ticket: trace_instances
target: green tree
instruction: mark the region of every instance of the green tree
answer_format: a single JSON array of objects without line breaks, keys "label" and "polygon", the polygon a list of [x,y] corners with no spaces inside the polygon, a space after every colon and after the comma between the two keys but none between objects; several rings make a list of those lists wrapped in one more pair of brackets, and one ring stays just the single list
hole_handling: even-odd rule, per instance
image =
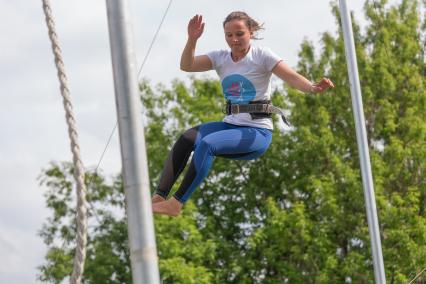
[{"label": "green tree", "polygon": [[[261,270],[256,262],[253,266],[265,283],[275,283],[284,280],[294,283],[341,283],[349,280],[355,283],[373,282],[372,262],[359,169],[358,156],[349,96],[349,89],[342,36],[340,30],[337,38],[325,33],[322,40],[323,45],[319,59],[315,58],[314,46],[306,41],[301,48],[298,70],[314,79],[325,72],[338,86],[331,96],[307,96],[290,89],[288,91],[294,130],[284,135],[282,151],[273,155],[280,155],[285,162],[285,167],[278,168],[284,191],[277,191],[280,196],[274,196],[268,209],[268,223],[256,231],[250,239],[253,257],[269,252],[263,255]],[[369,1],[364,5],[369,23],[364,36],[355,22],[354,32],[357,44],[356,48],[363,92],[364,108],[369,139],[382,237],[386,273],[389,283],[407,283],[414,274],[426,266],[424,194],[426,187],[425,158],[426,144],[424,34],[418,1],[403,1],[397,6],[386,8],[387,1]],[[334,5],[333,10],[338,20],[338,9]],[[294,215],[300,219],[294,222]],[[275,251],[271,247],[282,248]]]},{"label": "green tree", "polygon": [[[127,224],[125,220],[125,198],[121,176],[117,175],[109,180],[100,173],[89,172],[85,175],[88,193],[89,209],[89,228],[87,254],[84,278],[84,283],[131,283],[131,277],[127,231]],[[171,91],[159,86],[157,92],[153,91],[146,82],[141,85],[147,120],[146,130],[146,140],[148,147],[149,167],[152,189],[158,180],[168,149],[163,145],[171,145],[172,141],[181,130],[188,126],[188,121],[199,124],[201,119],[207,120],[216,119],[221,115],[219,104],[210,100],[219,90],[218,82],[193,80],[193,89],[186,88],[182,82],[175,82]],[[197,218],[198,212],[190,201],[186,207],[183,216],[176,219],[160,216],[156,217],[156,232],[160,261],[160,269],[163,283],[212,283],[216,249],[215,239],[210,239],[201,233]],[[71,273],[74,250],[75,230],[75,211],[74,207],[72,165],[68,163],[52,163],[40,176],[40,183],[48,189],[45,195],[47,207],[53,212],[40,230],[40,234],[48,248],[46,263],[39,267],[40,272],[38,279],[45,282],[59,283]],[[209,117],[209,114],[187,116],[185,108],[189,105],[200,113],[205,105],[216,112],[216,118]],[[199,109],[194,105],[195,101],[200,102]],[[180,98],[180,102],[176,105],[176,96]],[[210,87],[216,90],[211,92]]]},{"label": "green tree", "polygon": [[[368,227],[366,217],[342,35],[340,29],[336,35],[322,34],[321,48],[318,53],[311,42],[305,41],[301,47],[297,70],[313,81],[323,76],[330,77],[337,87],[332,92],[315,96],[303,94],[290,88],[278,88],[273,95],[274,104],[284,107],[290,113],[291,129],[283,130],[276,119],[273,142],[265,155],[256,161],[235,161],[217,158],[209,175],[185,207],[182,216],[175,218],[156,216],[155,221],[162,280],[166,283],[371,283],[374,279]],[[426,20],[421,14],[426,5],[425,1],[403,0],[393,7],[383,0],[366,1],[365,10],[368,24],[363,32],[353,18],[358,61],[380,224],[386,274],[389,283],[406,283],[426,265],[426,181],[425,42]],[[191,78],[189,85],[176,80],[169,89],[161,85],[154,89],[145,81],[141,86],[142,98],[145,109],[146,123],[145,128],[152,189],[157,184],[164,160],[174,140],[188,127],[204,122],[221,119],[221,86],[217,80]],[[122,181],[120,175],[107,179],[100,173],[89,173],[86,178],[91,206],[88,252],[85,274],[85,283],[130,283],[131,279]],[[58,283],[71,273],[75,230],[72,167],[66,163],[50,165],[41,175],[41,183],[47,187],[46,204],[53,212],[39,233],[48,247],[46,262],[40,268],[39,280]],[[338,8],[335,2],[332,8],[337,23],[340,27]],[[423,275],[417,283],[426,281]]]}]

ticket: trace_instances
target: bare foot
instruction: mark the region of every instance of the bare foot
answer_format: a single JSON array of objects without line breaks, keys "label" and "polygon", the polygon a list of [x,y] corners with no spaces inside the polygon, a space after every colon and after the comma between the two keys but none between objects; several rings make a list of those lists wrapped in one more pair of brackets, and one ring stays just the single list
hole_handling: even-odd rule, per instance
[{"label": "bare foot", "polygon": [[161,196],[157,194],[153,194],[155,195],[152,197],[152,204],[165,201],[166,199]]},{"label": "bare foot", "polygon": [[169,200],[152,204],[153,213],[166,215],[175,217],[179,215],[183,206],[184,205],[175,198],[173,197],[169,199]]}]

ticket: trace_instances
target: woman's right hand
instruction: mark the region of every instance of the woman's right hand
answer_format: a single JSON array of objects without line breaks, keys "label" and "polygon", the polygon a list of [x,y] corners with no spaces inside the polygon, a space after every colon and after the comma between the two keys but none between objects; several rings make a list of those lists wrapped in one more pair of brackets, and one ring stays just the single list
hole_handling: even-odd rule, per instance
[{"label": "woman's right hand", "polygon": [[204,24],[202,21],[202,16],[200,15],[196,15],[189,21],[188,28],[188,35],[189,39],[195,40],[199,40],[197,39],[200,38],[204,30]]}]

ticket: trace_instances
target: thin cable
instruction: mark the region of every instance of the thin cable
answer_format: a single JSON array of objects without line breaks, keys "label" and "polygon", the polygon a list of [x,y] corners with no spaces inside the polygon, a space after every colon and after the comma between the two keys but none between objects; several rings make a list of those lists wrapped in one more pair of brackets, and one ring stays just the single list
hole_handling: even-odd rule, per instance
[{"label": "thin cable", "polygon": [[[147,52],[142,63],[138,73],[138,79],[139,77],[141,72],[146,62],[154,44],[161,28],[164,21],[167,15],[173,1],[174,0],[170,0],[168,5],[164,13],[159,25],[151,42]],[[118,124],[118,121],[116,121],[115,125],[111,133],[107,143],[100,158],[95,170],[95,174],[96,173],[106,152],[108,148],[113,135],[114,135],[116,129]],[[90,181],[89,184],[90,186]]]},{"label": "thin cable", "polygon": [[[148,58],[154,44],[163,24],[166,17],[173,1],[174,0],[170,0],[166,9],[163,15],[159,25],[157,29],[151,42],[147,52],[139,69],[138,76],[138,81],[143,68]],[[118,125],[118,121],[117,120],[110,135],[108,140],[95,169],[94,174],[97,174],[97,172],[109,146],[116,129]],[[100,221],[91,203],[89,201],[89,206],[97,221],[100,225]],[[93,180],[94,176],[92,176],[92,177],[88,183],[88,187],[90,186]]]},{"label": "thin cable", "polygon": [[107,149],[108,148],[114,134],[118,124],[117,120],[109,137],[106,145],[102,153],[99,161],[95,169],[95,173],[96,173],[105,154]]},{"label": "thin cable", "polygon": [[[174,0],[170,0],[168,5],[165,11],[158,27],[151,42],[147,52],[139,69],[138,74],[138,79],[139,81],[140,74],[146,62],[154,44],[164,21],[167,15],[173,1]],[[117,127],[118,123],[118,121],[117,120],[110,136],[102,154],[95,170],[95,174],[99,167],[104,156],[110,143],[112,137]]]},{"label": "thin cable", "polygon": [[151,42],[147,52],[144,58],[140,68],[138,72],[138,81],[143,68],[151,51],[154,44],[164,21],[167,15],[173,1],[174,0],[170,0],[168,5],[164,13],[161,21]]},{"label": "thin cable", "polygon": [[[90,179],[88,183],[88,188],[90,187],[92,183],[94,178],[97,173],[99,167],[108,148],[116,129],[118,124],[117,120],[113,128],[106,144],[99,160],[93,174]],[[89,199],[88,203],[90,208],[90,210],[98,223],[99,224],[101,224],[100,219],[99,219],[94,207]]]},{"label": "thin cable", "polygon": [[408,284],[410,284],[414,282],[415,280],[419,278],[422,273],[426,271],[426,266],[422,271],[417,274]]}]

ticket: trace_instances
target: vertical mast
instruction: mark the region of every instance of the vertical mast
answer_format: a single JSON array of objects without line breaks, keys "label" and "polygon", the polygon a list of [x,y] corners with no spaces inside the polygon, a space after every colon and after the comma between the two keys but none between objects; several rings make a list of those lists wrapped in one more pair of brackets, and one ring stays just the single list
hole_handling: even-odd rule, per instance
[{"label": "vertical mast", "polygon": [[106,0],[111,51],[113,69],[120,142],[126,200],[126,206],[133,283],[138,284],[159,284],[159,274],[152,209],[151,203],[144,133],[142,122],[142,106],[139,96],[136,69],[136,64],[128,5],[128,0]]},{"label": "vertical mast", "polygon": [[353,36],[351,17],[347,5],[346,0],[340,0],[339,6],[340,6],[341,21],[344,37],[346,55],[350,84],[353,112],[355,121],[357,141],[359,154],[366,207],[369,230],[370,234],[375,276],[375,283],[382,284],[386,283],[379,228],[372,176],[367,138],[360,83],[358,73],[357,61]]}]

